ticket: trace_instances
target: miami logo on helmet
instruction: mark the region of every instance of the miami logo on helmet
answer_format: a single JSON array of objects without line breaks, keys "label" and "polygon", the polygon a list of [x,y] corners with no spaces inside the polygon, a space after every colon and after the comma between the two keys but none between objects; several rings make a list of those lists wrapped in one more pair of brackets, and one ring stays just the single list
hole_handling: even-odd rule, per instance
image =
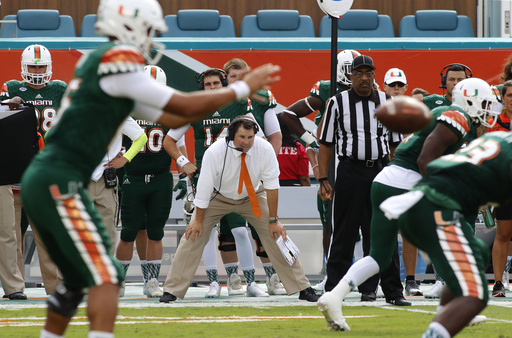
[{"label": "miami logo on helmet", "polygon": [[475,89],[473,93],[475,94],[471,95],[472,94],[468,93],[468,89],[464,89],[463,94],[466,97],[472,97],[470,96],[474,97],[478,96],[478,89]]}]

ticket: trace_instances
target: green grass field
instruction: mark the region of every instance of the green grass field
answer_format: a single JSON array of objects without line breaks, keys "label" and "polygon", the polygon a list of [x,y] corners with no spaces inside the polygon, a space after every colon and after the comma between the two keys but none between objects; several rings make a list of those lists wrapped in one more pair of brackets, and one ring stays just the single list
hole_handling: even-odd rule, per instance
[{"label": "green grass field", "polygon": [[[436,305],[420,305],[404,308],[385,305],[383,301],[377,302],[371,306],[360,306],[358,302],[345,302],[343,312],[352,330],[348,332],[333,332],[328,330],[323,317],[314,304],[302,303],[290,305],[275,303],[255,303],[251,305],[238,306],[231,304],[213,302],[195,306],[182,303],[163,305],[154,300],[145,300],[141,302],[121,302],[115,332],[116,337],[288,337],[420,337],[432,319]],[[43,301],[33,306],[28,305],[23,307],[13,306],[11,310],[3,306],[0,310],[0,337],[38,337],[44,321],[46,311]],[[488,306],[483,312],[488,318],[487,323],[467,328],[460,333],[459,337],[512,337],[512,305],[507,301]],[[88,326],[85,310],[82,306],[66,333],[66,337],[87,337]]]}]

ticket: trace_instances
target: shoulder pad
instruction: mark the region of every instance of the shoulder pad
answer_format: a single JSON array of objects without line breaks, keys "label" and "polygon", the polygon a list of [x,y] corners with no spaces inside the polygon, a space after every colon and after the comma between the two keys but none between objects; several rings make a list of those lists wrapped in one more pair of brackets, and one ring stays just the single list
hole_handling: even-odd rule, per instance
[{"label": "shoulder pad", "polygon": [[142,71],[145,64],[145,60],[140,51],[136,47],[127,45],[116,45],[109,49],[102,55],[97,74],[102,75],[131,72],[138,71]]}]

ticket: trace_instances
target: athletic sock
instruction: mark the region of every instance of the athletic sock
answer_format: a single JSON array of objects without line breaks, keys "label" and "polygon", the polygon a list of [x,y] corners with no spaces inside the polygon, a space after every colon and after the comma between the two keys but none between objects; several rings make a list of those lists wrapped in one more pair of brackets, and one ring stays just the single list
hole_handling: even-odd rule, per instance
[{"label": "athletic sock", "polygon": [[406,281],[410,281],[410,280],[414,281],[415,279],[415,275],[407,275],[406,277]]},{"label": "athletic sock", "polygon": [[125,277],[127,276],[127,272],[130,265],[131,261],[123,261],[119,260],[120,265],[121,264],[124,271]]},{"label": "athletic sock", "polygon": [[156,278],[158,281],[161,265],[162,260],[153,260],[147,262],[148,268],[148,281],[154,278]]},{"label": "athletic sock", "polygon": [[142,274],[144,282],[145,285],[149,280],[148,268],[148,264],[147,260],[141,260],[140,262]]},{"label": "athletic sock", "polygon": [[269,263],[262,263],[266,276],[269,278],[274,274],[276,273],[276,272],[271,262],[267,262]]},{"label": "athletic sock", "polygon": [[210,284],[213,282],[217,282],[220,286],[220,283],[218,279],[218,273],[217,269],[208,269],[206,271]]},{"label": "athletic sock", "polygon": [[444,326],[437,322],[431,322],[429,326],[425,332],[423,333],[422,338],[450,338],[451,336]]},{"label": "athletic sock", "polygon": [[247,270],[243,270],[244,276],[246,280],[247,285],[249,285],[253,282],[255,281],[255,269],[249,269]]},{"label": "athletic sock", "polygon": [[228,263],[224,264],[224,265],[228,278],[233,274],[238,274],[238,262],[234,262],[236,263]]},{"label": "athletic sock", "polygon": [[88,338],[113,338],[114,336],[115,335],[111,332],[93,331],[89,331],[88,336]]}]

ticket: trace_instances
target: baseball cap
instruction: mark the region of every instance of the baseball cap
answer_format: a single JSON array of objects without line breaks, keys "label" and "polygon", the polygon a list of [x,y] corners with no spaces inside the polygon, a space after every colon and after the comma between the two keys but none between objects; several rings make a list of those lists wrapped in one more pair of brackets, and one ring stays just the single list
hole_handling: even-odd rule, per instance
[{"label": "baseball cap", "polygon": [[390,68],[386,73],[384,79],[384,84],[390,84],[394,82],[400,82],[404,84],[407,84],[407,80],[405,74],[402,69],[394,68]]},{"label": "baseball cap", "polygon": [[364,55],[360,55],[355,58],[354,59],[352,63],[351,69],[354,70],[362,66],[367,66],[373,69],[374,70],[376,69],[373,63],[373,61],[371,57]]}]

